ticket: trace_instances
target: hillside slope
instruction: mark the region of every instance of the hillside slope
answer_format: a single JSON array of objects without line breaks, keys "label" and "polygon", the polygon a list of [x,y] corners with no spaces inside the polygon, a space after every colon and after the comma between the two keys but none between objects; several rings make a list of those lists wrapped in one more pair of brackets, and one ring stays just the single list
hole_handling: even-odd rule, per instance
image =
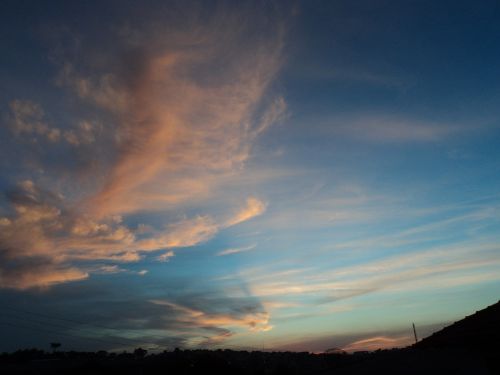
[{"label": "hillside slope", "polygon": [[460,348],[478,352],[488,353],[493,352],[498,353],[500,346],[500,301],[492,305],[448,326],[415,344],[414,347],[421,349],[440,348]]},{"label": "hillside slope", "polygon": [[365,361],[337,370],[334,375],[341,375],[382,374],[386,375],[397,374],[415,375],[448,374],[462,375],[471,374],[500,374],[500,301],[492,305],[446,327],[410,347],[399,350],[376,352]]}]

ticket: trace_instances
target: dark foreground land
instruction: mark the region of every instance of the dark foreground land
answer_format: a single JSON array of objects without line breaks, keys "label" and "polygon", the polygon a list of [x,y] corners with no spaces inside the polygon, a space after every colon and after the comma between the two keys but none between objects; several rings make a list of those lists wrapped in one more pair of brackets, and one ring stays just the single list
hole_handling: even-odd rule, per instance
[{"label": "dark foreground land", "polygon": [[150,355],[139,349],[132,353],[121,354],[101,352],[92,353],[74,352],[47,353],[36,349],[18,351],[14,353],[0,355],[0,374],[7,374],[191,374],[236,374],[240,375],[309,374],[476,374],[500,374],[500,302],[443,329],[413,346],[405,349],[381,350],[369,353],[353,354],[319,354],[284,352],[256,352],[224,350],[178,350]]},{"label": "dark foreground land", "polygon": [[500,374],[499,358],[486,358],[466,352],[454,350],[429,350],[403,349],[401,350],[381,351],[360,355],[322,354],[318,355],[306,353],[274,352],[216,351],[203,350],[170,352],[142,357],[130,353],[122,354],[67,352],[49,354],[34,350],[21,351],[1,358],[0,373],[5,374],[133,374],[236,374],[241,375],[316,374],[475,374]]}]

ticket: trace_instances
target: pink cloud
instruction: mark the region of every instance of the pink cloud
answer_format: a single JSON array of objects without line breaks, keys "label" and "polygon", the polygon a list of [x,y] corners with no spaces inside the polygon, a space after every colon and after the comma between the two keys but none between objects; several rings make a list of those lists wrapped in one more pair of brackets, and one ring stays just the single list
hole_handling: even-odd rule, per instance
[{"label": "pink cloud", "polygon": [[[136,262],[147,252],[166,250],[161,260],[172,258],[171,249],[198,245],[211,239],[221,230],[260,215],[265,211],[266,203],[251,196],[239,210],[227,206],[223,212],[194,214],[181,220],[174,219],[187,207],[193,208],[213,197],[231,174],[241,171],[250,156],[257,137],[275,122],[283,118],[286,108],[283,98],[271,96],[269,88],[281,65],[282,33],[278,24],[277,32],[265,38],[247,38],[246,28],[236,27],[240,16],[227,14],[193,28],[183,26],[175,30],[167,30],[161,26],[146,26],[132,38],[116,38],[117,50],[96,51],[84,48],[76,53],[86,57],[62,62],[57,84],[71,93],[83,104],[94,106],[104,117],[95,121],[74,118],[74,126],[62,129],[48,123],[45,109],[30,101],[12,101],[11,106],[11,122],[13,134],[41,137],[52,142],[61,141],[74,148],[85,146],[85,154],[93,158],[83,177],[72,171],[44,174],[43,182],[32,180],[21,182],[10,200],[12,210],[0,217],[0,245],[6,249],[0,256],[11,264],[31,264],[33,259],[49,265],[51,270],[18,285],[5,275],[0,283],[4,287],[34,285],[46,285],[85,278],[92,269],[84,270],[78,262],[109,260],[120,262]],[[161,229],[144,226],[137,230],[126,225],[128,215],[163,210],[166,219]],[[102,53],[108,64],[91,64]],[[124,59],[121,51],[130,51],[130,60]],[[55,276],[60,269],[61,277]]]}]

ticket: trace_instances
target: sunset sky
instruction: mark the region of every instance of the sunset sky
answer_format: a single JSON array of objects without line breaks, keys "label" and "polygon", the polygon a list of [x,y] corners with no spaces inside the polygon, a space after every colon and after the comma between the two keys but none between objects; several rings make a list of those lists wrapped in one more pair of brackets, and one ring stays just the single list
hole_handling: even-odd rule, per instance
[{"label": "sunset sky", "polygon": [[409,345],[413,340],[412,321],[422,337],[500,299],[500,9],[499,1],[196,1],[6,1],[0,2],[0,246],[0,352],[29,347],[47,348],[49,342],[63,342],[62,349],[99,350],[198,348],[235,348],[322,351],[332,347],[356,350]]}]

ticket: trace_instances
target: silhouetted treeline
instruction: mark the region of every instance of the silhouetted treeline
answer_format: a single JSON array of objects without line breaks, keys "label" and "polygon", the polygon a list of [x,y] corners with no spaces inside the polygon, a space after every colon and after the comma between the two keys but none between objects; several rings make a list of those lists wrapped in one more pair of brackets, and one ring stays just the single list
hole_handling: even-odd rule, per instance
[{"label": "silhouetted treeline", "polygon": [[39,375],[58,374],[84,375],[113,374],[177,374],[196,375],[200,374],[237,375],[306,375],[380,374],[430,375],[435,374],[472,374],[477,375],[498,373],[498,358],[492,363],[479,355],[458,349],[427,349],[408,348],[404,349],[382,350],[368,353],[352,354],[313,354],[309,353],[218,350],[178,350],[156,354],[147,354],[145,350],[137,349],[132,353],[84,352],[46,352],[34,349],[17,351],[13,353],[0,355],[0,374],[35,374]]},{"label": "silhouetted treeline", "polygon": [[132,353],[84,352],[58,352],[50,353],[34,349],[17,351],[13,353],[0,355],[0,373],[5,374],[104,374],[200,374],[215,373],[220,375],[229,374],[248,375],[261,374],[265,375],[292,374],[304,374],[319,373],[338,368],[362,360],[361,356],[342,354],[321,354],[317,355],[305,352],[275,352],[219,350],[178,350],[146,355],[146,351],[139,348]]}]

